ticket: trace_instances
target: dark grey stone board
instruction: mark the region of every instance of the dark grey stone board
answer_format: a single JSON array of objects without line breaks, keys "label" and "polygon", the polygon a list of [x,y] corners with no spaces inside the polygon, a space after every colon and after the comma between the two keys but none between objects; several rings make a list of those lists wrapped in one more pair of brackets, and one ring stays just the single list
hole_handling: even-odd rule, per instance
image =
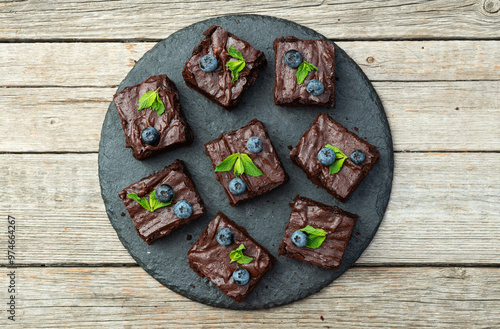
[{"label": "dark grey stone board", "polygon": [[[166,74],[178,87],[184,112],[195,136],[193,144],[143,161],[134,160],[130,149],[125,149],[125,138],[114,102],[110,104],[102,129],[99,151],[99,173],[102,195],[108,216],[122,243],[137,262],[152,276],[170,289],[190,299],[213,306],[234,309],[254,309],[269,308],[297,301],[318,291],[332,282],[353,265],[369,244],[382,221],[390,195],[394,163],[391,134],[383,107],[373,87],[357,64],[337,45],[337,108],[327,110],[323,108],[288,108],[275,106],[273,100],[274,78],[274,57],[273,42],[275,38],[292,35],[302,39],[325,38],[314,31],[292,22],[271,17],[254,15],[231,15],[211,19],[197,23],[178,31],[156,45],[141,58],[119,86],[117,91],[140,82],[153,75]],[[187,252],[217,212],[222,211],[230,218],[247,229],[254,238],[276,256],[291,210],[289,205],[297,194],[356,213],[360,216],[339,270],[326,270],[304,262],[279,256],[274,269],[267,274],[259,285],[242,304],[234,302],[206,280],[199,277],[188,267]],[[382,157],[361,185],[345,204],[338,202],[325,191],[310,182],[303,171],[290,161],[288,146],[295,146],[304,132],[309,128],[317,113],[328,111],[334,119],[378,148]],[[290,177],[289,182],[267,194],[249,201],[237,207],[230,207],[222,187],[216,180],[210,158],[204,154],[204,143],[215,138],[221,133],[240,128],[254,118],[261,120],[267,127],[272,141]],[[231,112],[225,111],[185,85],[181,73],[182,67],[189,58],[193,49],[203,39],[202,32],[212,25],[221,26],[265,53],[269,65],[261,72],[254,86],[247,91],[238,107]],[[117,194],[125,187],[173,162],[176,158],[184,160],[207,206],[207,214],[178,229],[168,236],[148,245],[136,234],[132,221]]]}]

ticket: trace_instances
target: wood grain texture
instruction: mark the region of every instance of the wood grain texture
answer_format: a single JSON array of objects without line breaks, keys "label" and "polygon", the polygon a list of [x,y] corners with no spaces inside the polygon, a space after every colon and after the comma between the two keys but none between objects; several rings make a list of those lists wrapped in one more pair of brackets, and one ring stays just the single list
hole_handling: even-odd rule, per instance
[{"label": "wood grain texture", "polygon": [[[142,55],[156,44],[151,42],[137,43],[113,43],[8,43],[0,44],[0,86],[109,86],[118,85]],[[381,41],[377,42],[363,41],[337,43],[344,50],[358,63],[371,81],[409,81],[500,80],[500,41]]]},{"label": "wood grain texture", "polygon": [[[357,263],[364,265],[413,264],[500,264],[500,224],[498,215],[500,211],[500,175],[500,153],[397,153],[396,164],[391,200],[383,222],[373,241]],[[90,264],[135,263],[120,243],[106,215],[100,193],[97,171],[97,154],[2,154],[0,158],[0,213],[17,217],[18,264]],[[1,235],[0,240],[0,253],[6,254],[6,235]],[[6,221],[2,220],[0,224],[0,232],[6,232]],[[6,264],[6,259],[2,257],[0,264]]]},{"label": "wood grain texture", "polygon": [[305,2],[300,0],[282,1],[277,0],[265,1],[231,1],[203,0],[186,2],[174,0],[111,1],[85,0],[74,1],[64,0],[44,0],[42,1],[4,1],[0,2],[1,40],[73,40],[160,39],[182,28],[199,21],[221,15],[240,13],[271,15],[297,22],[335,39],[413,39],[440,38],[500,38],[500,31],[494,27],[500,23],[500,14],[482,0],[458,0],[454,1],[442,0],[429,1],[421,0],[373,0],[369,1],[327,0],[312,0]]},{"label": "wood grain texture", "polygon": [[[260,328],[368,328],[429,328],[494,328],[500,323],[500,313],[494,311],[500,309],[500,284],[500,268],[351,268],[340,278],[320,292],[301,301],[274,309],[255,311],[234,311],[215,308],[192,302],[162,286],[139,267],[135,267],[117,268],[20,268],[16,269],[19,288],[17,296],[18,305],[16,325],[28,328],[38,327],[42,324],[54,328],[124,327],[131,328]],[[7,269],[1,268],[0,281],[4,287],[8,282]],[[6,301],[6,289],[1,289],[0,296]],[[7,318],[2,316],[0,323],[7,323]]]},{"label": "wood grain texture", "polygon": [[[465,81],[459,82],[376,82],[374,85],[384,105],[392,131],[395,151],[425,151],[458,150],[489,151],[500,150],[500,81]],[[0,152],[97,152],[102,122],[116,88],[0,88],[0,109],[7,113],[0,122],[0,131],[9,132],[0,139]],[[186,112],[194,109],[185,108]]]}]

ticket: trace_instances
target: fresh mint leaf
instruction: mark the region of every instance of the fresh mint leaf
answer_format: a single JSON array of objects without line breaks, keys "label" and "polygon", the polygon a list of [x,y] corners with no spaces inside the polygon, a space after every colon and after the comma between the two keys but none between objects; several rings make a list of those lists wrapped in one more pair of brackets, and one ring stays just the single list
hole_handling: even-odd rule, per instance
[{"label": "fresh mint leaf", "polygon": [[240,156],[241,161],[243,165],[245,173],[251,176],[258,177],[263,175],[263,174],[255,165],[252,160],[247,154],[243,153]]},{"label": "fresh mint leaf", "polygon": [[245,60],[241,53],[235,48],[231,45],[228,50],[229,55],[234,58],[238,60],[234,61],[231,61],[233,60],[227,62],[226,65],[228,67],[232,74],[232,82],[237,81],[239,77],[239,73],[245,68],[246,64]]},{"label": "fresh mint leaf", "polygon": [[245,255],[243,253],[244,248],[245,250],[245,246],[243,244],[239,244],[241,245],[236,249],[230,252],[230,255],[231,263],[235,261],[239,264],[248,264],[253,261],[253,258]]},{"label": "fresh mint leaf", "polygon": [[229,156],[216,166],[215,171],[220,172],[230,171],[234,166],[234,173],[236,177],[240,176],[241,174],[245,173],[251,176],[257,177],[263,175],[263,174],[255,165],[251,159],[247,154],[243,153],[236,153]]},{"label": "fresh mint leaf", "polygon": [[336,161],[332,164],[329,167],[329,174],[333,174],[338,173],[341,169],[345,160],[347,159],[347,157],[341,150],[336,147],[326,143],[325,147],[330,149],[334,151],[336,156]]},{"label": "fresh mint leaf", "polygon": [[297,81],[299,85],[302,84],[309,73],[310,72],[314,70],[318,70],[319,69],[315,66],[303,60],[301,64],[299,66],[296,73]]},{"label": "fresh mint leaf", "polygon": [[153,110],[157,112],[157,115],[160,115],[164,113],[165,109],[165,107],[160,97],[158,92],[160,88],[159,86],[155,91],[149,91],[147,92],[139,98],[139,106],[138,111],[140,111],[147,108],[151,108]]},{"label": "fresh mint leaf", "polygon": [[239,153],[236,153],[229,156],[215,167],[215,172],[222,172],[231,170],[237,159],[239,157]]},{"label": "fresh mint leaf", "polygon": [[299,230],[307,234],[307,240],[306,247],[308,247],[314,249],[319,248],[322,244],[326,238],[327,233],[324,229],[315,228],[309,225],[307,225],[307,226]]},{"label": "fresh mint leaf", "polygon": [[243,56],[242,57],[242,53],[238,51],[235,47],[231,45],[228,49],[228,52],[231,57],[245,61],[243,60],[245,60]]},{"label": "fresh mint leaf", "polygon": [[245,170],[244,169],[241,159],[241,155],[239,155],[235,163],[234,168],[234,173],[236,177],[237,177],[244,173]]},{"label": "fresh mint leaf", "polygon": [[130,193],[126,196],[137,202],[145,209],[149,211],[151,211],[151,209],[148,201],[145,197],[141,198],[136,194],[134,193]]}]

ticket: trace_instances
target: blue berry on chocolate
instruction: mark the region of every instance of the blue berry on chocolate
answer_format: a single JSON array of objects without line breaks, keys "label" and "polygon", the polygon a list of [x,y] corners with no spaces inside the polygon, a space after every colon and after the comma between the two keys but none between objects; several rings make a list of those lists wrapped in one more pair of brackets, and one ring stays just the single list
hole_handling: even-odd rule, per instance
[{"label": "blue berry on chocolate", "polygon": [[332,150],[328,148],[322,148],[318,153],[317,157],[321,164],[326,165],[324,166],[329,166],[335,162],[336,158],[335,152]]},{"label": "blue berry on chocolate", "polygon": [[354,163],[359,165],[360,164],[365,160],[365,154],[360,150],[356,150],[351,153],[350,158],[352,161]]},{"label": "blue berry on chocolate", "polygon": [[170,185],[164,184],[163,184],[156,188],[155,192],[155,196],[157,200],[163,203],[166,203],[171,201],[174,195],[174,192]]},{"label": "blue berry on chocolate", "polygon": [[181,219],[185,219],[189,218],[192,214],[193,210],[191,205],[188,201],[182,200],[178,202],[177,202],[174,207],[174,212],[177,217]]},{"label": "blue berry on chocolate", "polygon": [[253,153],[258,153],[261,151],[262,151],[263,146],[263,142],[262,141],[259,137],[253,136],[249,138],[247,142],[247,150]]},{"label": "blue berry on chocolate", "polygon": [[246,184],[245,183],[242,179],[238,178],[234,178],[234,179],[230,181],[229,186],[229,190],[232,194],[237,195],[239,195],[245,192],[246,188]]},{"label": "blue berry on chocolate", "polygon": [[297,50],[292,50],[294,49],[287,51],[284,55],[284,61],[286,65],[292,68],[297,68],[302,62],[303,61],[302,56]]},{"label": "blue berry on chocolate", "polygon": [[291,239],[293,244],[298,247],[303,247],[306,245],[307,241],[307,236],[304,232],[300,231],[295,231],[292,235]]},{"label": "blue berry on chocolate", "polygon": [[223,228],[219,230],[216,236],[216,238],[217,242],[223,246],[230,246],[233,240],[233,234],[231,230],[227,228]]},{"label": "blue berry on chocolate", "polygon": [[310,94],[314,96],[318,96],[322,94],[324,91],[324,87],[323,83],[318,80],[314,79],[313,79],[308,82],[306,89]]},{"label": "blue berry on chocolate", "polygon": [[158,131],[153,127],[147,127],[142,131],[141,136],[142,141],[146,144],[150,145],[154,145],[158,143],[160,138],[160,135]]},{"label": "blue berry on chocolate", "polygon": [[235,270],[232,275],[233,279],[237,285],[244,285],[248,283],[250,279],[250,276],[249,271],[243,268],[239,268]]},{"label": "blue berry on chocolate", "polygon": [[208,54],[201,58],[199,65],[202,71],[206,72],[210,72],[214,71],[217,67],[218,66],[218,62],[216,58],[212,55]]}]

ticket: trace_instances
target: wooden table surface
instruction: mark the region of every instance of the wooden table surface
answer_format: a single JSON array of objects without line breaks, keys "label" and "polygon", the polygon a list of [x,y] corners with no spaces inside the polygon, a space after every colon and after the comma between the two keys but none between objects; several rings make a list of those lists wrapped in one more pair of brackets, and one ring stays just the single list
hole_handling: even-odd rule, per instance
[{"label": "wooden table surface", "polygon": [[[6,0],[0,2],[0,182],[0,324],[29,328],[41,327],[236,328],[310,328],[425,327],[500,328],[500,0],[386,0],[352,1],[343,0],[193,1]],[[395,174],[391,199],[384,220],[375,238],[354,267],[318,294],[287,306],[257,311],[233,311],[214,308],[188,300],[165,288],[138,266],[121,244],[106,215],[98,181],[97,153],[102,122],[117,85],[146,51],[178,29],[207,18],[230,13],[250,13],[272,15],[298,22],[331,38],[353,58],[372,81],[383,102],[393,134],[395,157]],[[9,268],[8,215],[15,217],[15,269]],[[11,295],[15,295],[15,322],[7,318]],[[15,271],[15,293],[9,292],[10,272]]]}]

